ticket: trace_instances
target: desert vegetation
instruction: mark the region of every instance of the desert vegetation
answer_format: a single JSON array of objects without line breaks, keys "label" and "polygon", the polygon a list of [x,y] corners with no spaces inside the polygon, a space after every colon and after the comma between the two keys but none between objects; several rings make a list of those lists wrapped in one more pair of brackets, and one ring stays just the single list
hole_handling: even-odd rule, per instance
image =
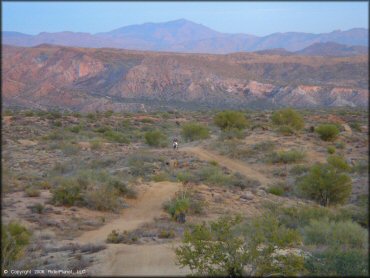
[{"label": "desert vegetation", "polygon": [[[367,275],[368,194],[367,123],[367,113],[344,108],[329,110],[299,110],[285,109],[273,111],[195,111],[171,110],[159,112],[135,113],[102,112],[84,113],[56,111],[4,110],[3,158],[2,187],[4,198],[2,241],[6,243],[2,268],[29,265],[46,269],[56,267],[84,267],[93,273],[99,255],[103,263],[108,263],[101,251],[107,248],[114,252],[109,243],[115,243],[119,265],[131,262],[127,254],[134,252],[135,256],[153,251],[164,256],[167,264],[175,266],[172,249],[162,249],[169,244],[177,243],[176,260],[187,274],[210,275],[332,275],[336,276]],[[320,137],[321,126],[329,124],[336,127],[335,137]],[[172,150],[169,139],[178,136],[180,144],[179,150]],[[339,124],[353,122],[358,123],[351,133]],[[284,136],[284,128],[289,129],[289,136]],[[51,242],[58,242],[52,248]]]}]

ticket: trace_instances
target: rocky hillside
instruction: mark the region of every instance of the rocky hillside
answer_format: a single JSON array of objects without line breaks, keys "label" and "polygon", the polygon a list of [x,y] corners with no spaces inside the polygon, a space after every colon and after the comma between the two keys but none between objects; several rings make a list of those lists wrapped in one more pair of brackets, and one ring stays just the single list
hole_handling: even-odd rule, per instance
[{"label": "rocky hillside", "polygon": [[2,72],[3,88],[3,106],[20,106],[30,108],[59,108],[84,111],[107,110],[151,110],[164,106],[178,106],[192,108],[200,106],[213,107],[244,107],[295,106],[299,107],[316,106],[367,106],[368,92],[368,56],[342,57],[309,57],[293,55],[274,55],[251,53],[238,53],[226,55],[164,53],[106,49],[78,48],[44,45],[32,48],[27,48],[8,46],[3,46],[3,68]]},{"label": "rocky hillside", "polygon": [[343,31],[339,30],[328,33],[317,34],[297,32],[275,33],[265,36],[256,36],[248,34],[231,34],[218,32],[207,27],[184,19],[180,19],[172,21],[160,23],[147,23],[122,27],[108,32],[94,34],[75,32],[61,32],[51,33],[45,32],[35,35],[29,35],[16,32],[2,32],[2,40],[4,44],[19,46],[35,46],[46,43],[49,44],[80,47],[90,47],[95,48],[102,47],[157,51],[167,51],[193,53],[205,53],[224,54],[236,52],[255,51],[278,48],[283,48],[289,51],[296,51],[301,50],[315,43],[333,42],[352,46],[356,45],[368,47],[368,30],[363,28],[355,28]]}]

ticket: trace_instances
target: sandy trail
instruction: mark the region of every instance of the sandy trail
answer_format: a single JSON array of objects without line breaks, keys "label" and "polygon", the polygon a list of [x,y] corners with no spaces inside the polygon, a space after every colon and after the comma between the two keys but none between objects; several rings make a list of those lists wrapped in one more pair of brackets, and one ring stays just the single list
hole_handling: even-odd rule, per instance
[{"label": "sandy trail", "polygon": [[180,150],[187,152],[189,152],[195,155],[201,159],[210,161],[213,160],[218,162],[218,164],[227,168],[232,171],[241,173],[242,174],[249,178],[257,180],[261,183],[262,186],[266,186],[272,183],[272,181],[264,175],[258,171],[255,167],[250,166],[243,162],[235,159],[231,159],[221,155],[216,154],[210,151],[203,149],[199,147],[185,147]]},{"label": "sandy trail", "polygon": [[[130,245],[122,244],[108,244],[108,248],[97,254],[97,264],[94,264],[89,270],[90,275],[119,276],[147,275],[170,276],[176,276],[189,274],[189,269],[181,269],[175,265],[175,255],[171,244]],[[86,232],[75,240],[80,243],[99,243],[104,242],[110,232],[115,229],[120,231],[137,229],[141,224],[153,221],[154,217],[158,217],[163,213],[162,204],[170,198],[181,188],[181,184],[170,182],[158,182],[156,183],[151,183],[149,188],[136,200],[130,202],[130,207],[124,210],[121,216],[96,230]]]}]

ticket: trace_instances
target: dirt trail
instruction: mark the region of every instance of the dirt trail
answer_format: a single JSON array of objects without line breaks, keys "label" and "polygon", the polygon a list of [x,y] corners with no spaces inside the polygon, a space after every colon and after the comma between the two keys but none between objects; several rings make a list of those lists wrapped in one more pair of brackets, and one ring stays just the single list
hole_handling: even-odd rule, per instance
[{"label": "dirt trail", "polygon": [[184,151],[189,152],[197,156],[201,159],[210,161],[211,160],[217,161],[220,165],[225,167],[233,171],[238,172],[244,175],[249,178],[257,180],[261,183],[262,187],[272,183],[271,180],[257,170],[256,168],[237,160],[228,158],[224,156],[216,154],[210,151],[203,149],[199,147],[185,147],[180,150]]},{"label": "dirt trail", "polygon": [[[132,245],[120,244],[108,244],[108,248],[96,255],[97,263],[89,269],[89,273],[93,275],[115,275],[119,276],[126,275],[157,275],[161,276],[166,275],[174,276],[190,274],[188,269],[181,269],[175,265],[175,255],[171,244]],[[130,202],[130,207],[124,210],[122,214],[119,218],[108,223],[97,230],[89,231],[85,233],[75,240],[81,244],[86,243],[97,243],[104,242],[108,235],[113,229],[122,231],[135,229],[144,223],[153,221],[154,217],[158,217],[163,213],[162,204],[170,198],[181,188],[181,184],[169,182],[158,182],[156,183],[151,183],[150,187],[136,200]]]},{"label": "dirt trail", "polygon": [[118,218],[110,222],[98,229],[86,232],[77,239],[80,243],[97,242],[104,242],[108,235],[113,229],[122,231],[135,229],[144,223],[152,221],[155,217],[159,217],[163,211],[162,206],[164,202],[168,200],[180,189],[180,183],[164,182],[159,182],[150,184],[152,185],[140,196],[135,200],[129,202],[130,208],[124,209],[122,215]]}]

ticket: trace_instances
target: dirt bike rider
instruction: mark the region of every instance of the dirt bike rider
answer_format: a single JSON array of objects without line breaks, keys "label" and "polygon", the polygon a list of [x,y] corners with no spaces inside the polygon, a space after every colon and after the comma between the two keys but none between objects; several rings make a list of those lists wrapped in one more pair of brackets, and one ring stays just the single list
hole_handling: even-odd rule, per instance
[{"label": "dirt bike rider", "polygon": [[176,149],[178,148],[178,139],[175,137],[173,140],[173,148]]}]

